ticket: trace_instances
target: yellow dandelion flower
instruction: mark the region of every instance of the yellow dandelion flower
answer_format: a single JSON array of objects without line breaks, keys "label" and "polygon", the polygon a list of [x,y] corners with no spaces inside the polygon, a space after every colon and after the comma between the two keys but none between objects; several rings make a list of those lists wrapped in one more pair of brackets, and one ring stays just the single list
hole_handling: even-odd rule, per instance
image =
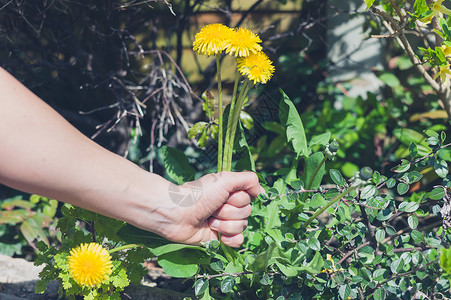
[{"label": "yellow dandelion flower", "polygon": [[441,82],[444,83],[446,82],[447,76],[451,76],[450,64],[449,66],[449,64],[444,67],[439,67],[439,70],[435,75],[433,79],[440,77]]},{"label": "yellow dandelion flower", "polygon": [[109,276],[112,272],[112,264],[111,257],[107,250],[97,243],[91,243],[87,244],[83,244],[71,250],[68,259],[69,272],[72,278],[81,286],[88,286],[93,287],[109,279]]},{"label": "yellow dandelion flower", "polygon": [[273,65],[272,66],[272,61],[268,58],[266,54],[260,51],[261,52],[252,53],[245,57],[239,57],[237,60],[237,66],[239,71],[243,76],[247,76],[250,81],[253,81],[254,84],[259,83],[265,83],[270,80],[275,69]]},{"label": "yellow dandelion flower", "polygon": [[232,29],[222,24],[211,24],[203,27],[200,32],[196,34],[195,39],[193,45],[193,50],[198,52],[199,54],[208,55],[215,55],[221,53],[225,48],[230,38],[233,33]]},{"label": "yellow dandelion flower", "polygon": [[432,10],[432,14],[425,18],[419,20],[421,21],[421,22],[426,24],[431,22],[432,18],[435,17],[439,16],[440,14],[441,13],[445,15],[449,15],[451,14],[451,10],[442,5],[442,2],[445,0],[438,0],[434,2],[430,8]]},{"label": "yellow dandelion flower", "polygon": [[251,53],[255,53],[261,51],[263,47],[258,44],[262,42],[260,38],[255,34],[251,30],[239,27],[235,29],[226,47],[226,53],[239,57],[243,57],[247,56]]}]

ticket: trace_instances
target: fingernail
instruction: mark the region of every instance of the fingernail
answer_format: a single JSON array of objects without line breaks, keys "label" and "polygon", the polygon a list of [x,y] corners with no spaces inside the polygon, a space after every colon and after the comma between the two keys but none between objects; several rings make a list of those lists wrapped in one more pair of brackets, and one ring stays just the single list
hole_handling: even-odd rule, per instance
[{"label": "fingernail", "polygon": [[232,238],[227,236],[224,236],[224,235],[220,238],[224,241],[222,242],[231,242],[232,240]]},{"label": "fingernail", "polygon": [[210,224],[210,228],[211,226],[212,228],[217,229],[219,225],[219,223],[220,223],[218,219],[214,219]]}]

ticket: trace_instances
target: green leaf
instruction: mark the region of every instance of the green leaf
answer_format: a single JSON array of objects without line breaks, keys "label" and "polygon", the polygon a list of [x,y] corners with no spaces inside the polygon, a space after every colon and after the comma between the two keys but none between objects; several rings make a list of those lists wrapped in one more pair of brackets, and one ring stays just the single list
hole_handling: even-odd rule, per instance
[{"label": "green leaf", "polygon": [[[10,210],[16,207],[24,208],[30,210],[34,208],[36,204],[30,201],[21,199],[14,197],[15,198],[5,200],[1,205],[1,208],[6,210]],[[40,198],[42,197],[38,196],[40,200]]]},{"label": "green leaf", "polygon": [[444,178],[448,175],[449,170],[448,169],[448,165],[446,161],[445,160],[437,159],[435,160],[434,161],[434,165],[433,165],[435,172],[439,177]]},{"label": "green leaf", "polygon": [[392,88],[400,86],[401,84],[399,80],[394,74],[390,73],[384,72],[379,77],[380,80],[390,87],[392,87]]},{"label": "green leaf", "polygon": [[206,251],[203,247],[192,245],[184,244],[172,243],[170,244],[164,245],[151,249],[151,252],[156,256],[160,256],[168,253],[182,250],[186,249],[197,250],[204,252]]},{"label": "green leaf", "polygon": [[261,278],[259,282],[263,285],[269,285],[271,283],[270,278],[266,273],[264,273]]},{"label": "green leaf", "polygon": [[436,132],[432,130],[425,130],[424,133],[430,137],[433,137],[438,139],[439,138],[439,134]]},{"label": "green leaf", "polygon": [[434,146],[438,145],[440,141],[439,140],[439,139],[434,137],[430,137],[426,139],[426,143],[427,143],[432,146]]},{"label": "green leaf", "polygon": [[210,265],[212,269],[218,272],[220,272],[224,270],[224,262],[221,260],[216,260],[218,261],[211,262]]},{"label": "green leaf", "polygon": [[409,153],[412,158],[415,158],[418,154],[418,149],[416,144],[412,142],[411,142],[409,146]]},{"label": "green leaf", "polygon": [[240,114],[240,121],[243,127],[249,130],[253,128],[254,122],[253,124],[253,119],[250,114],[244,111],[241,111]]},{"label": "green leaf", "polygon": [[191,139],[195,138],[198,134],[202,134],[205,131],[208,124],[207,122],[197,122],[189,129],[188,134],[188,138]]},{"label": "green leaf", "polygon": [[418,217],[416,215],[412,215],[408,217],[408,224],[410,228],[415,229],[417,228],[418,224]]},{"label": "green leaf", "polygon": [[364,0],[367,6],[366,10],[368,10],[373,4],[375,0]]},{"label": "green leaf", "polygon": [[162,255],[158,257],[158,264],[162,267],[166,274],[172,277],[181,278],[186,278],[194,276],[199,270],[199,264],[204,264],[208,262],[208,257],[206,253],[198,251],[191,249],[183,249],[181,250],[167,253]]},{"label": "green leaf", "polygon": [[344,162],[342,166],[341,167],[342,174],[346,177],[349,178],[353,177],[360,169],[357,165],[348,161],[349,162]]},{"label": "green leaf", "polygon": [[29,244],[33,244],[33,243],[35,239],[39,240],[40,239],[44,241],[49,246],[49,242],[46,234],[41,226],[42,222],[37,221],[36,215],[34,216],[23,221],[23,222],[20,226],[20,230],[23,235]]},{"label": "green leaf", "polygon": [[427,239],[426,237],[426,244],[433,248],[438,248],[441,246],[441,242],[440,239],[432,237],[428,237]]},{"label": "green leaf", "polygon": [[440,251],[440,266],[444,272],[445,271],[447,274],[451,274],[451,248],[447,249],[446,249],[442,247]]},{"label": "green leaf", "polygon": [[194,287],[195,295],[198,296],[202,295],[207,289],[209,285],[209,281],[205,279],[201,278],[202,279],[199,279],[195,282]]},{"label": "green leaf", "polygon": [[329,175],[336,185],[341,186],[345,184],[345,180],[344,179],[339,171],[334,169],[330,169],[329,171]]},{"label": "green leaf", "polygon": [[387,209],[383,209],[385,210],[380,210],[377,214],[376,218],[380,221],[386,221],[386,220],[390,219],[393,214],[391,210]]},{"label": "green leaf", "polygon": [[40,280],[36,282],[35,291],[36,294],[42,294],[46,291],[47,287],[47,286],[49,282],[48,280]]},{"label": "green leaf", "polygon": [[232,276],[228,276],[224,278],[221,283],[221,291],[222,293],[226,293],[231,292],[235,284],[235,278]]},{"label": "green leaf", "polygon": [[295,267],[289,266],[287,266],[277,261],[275,262],[278,267],[283,274],[288,277],[294,277],[298,275],[298,272]]},{"label": "green leaf", "polygon": [[195,179],[195,172],[190,165],[187,158],[183,152],[177,149],[167,146],[163,146],[161,149],[164,165],[166,172],[170,178],[174,180],[179,185],[184,183]]},{"label": "green leaf", "polygon": [[389,178],[391,179],[388,179],[386,183],[388,189],[389,188],[393,188],[396,184],[396,180],[393,178]]},{"label": "green leaf", "polygon": [[419,208],[419,204],[415,202],[403,202],[399,205],[398,209],[401,211],[407,212],[409,213],[414,212]]},{"label": "green leaf", "polygon": [[128,279],[126,270],[123,268],[122,268],[117,272],[115,272],[111,275],[110,280],[110,281],[114,287],[118,289],[122,289],[126,287],[130,284],[129,279]]},{"label": "green leaf", "polygon": [[15,209],[17,210],[5,211],[0,211],[0,224],[16,224],[21,222],[27,219],[27,218],[33,213],[25,209]]},{"label": "green leaf", "polygon": [[409,184],[411,184],[417,182],[422,179],[423,175],[417,171],[412,171],[407,174],[407,176]]},{"label": "green leaf", "polygon": [[416,230],[413,230],[410,234],[410,235],[415,243],[419,244],[420,243],[424,242],[425,240],[424,235],[420,232]]},{"label": "green leaf", "polygon": [[350,286],[346,284],[347,285],[341,285],[339,289],[339,295],[341,299],[346,300],[350,296],[351,292],[351,290]]},{"label": "green leaf", "polygon": [[401,165],[397,166],[395,170],[394,171],[398,173],[402,173],[407,171],[409,170],[411,166],[410,162],[406,160],[402,160],[402,161]]},{"label": "green leaf", "polygon": [[211,120],[213,116],[214,112],[215,100],[213,94],[208,90],[207,90],[202,94],[202,98],[204,101],[202,104],[203,111],[206,113],[207,117]]},{"label": "green leaf", "polygon": [[425,143],[425,139],[424,135],[414,130],[407,128],[398,128],[394,129],[393,133],[404,145],[409,146],[412,142],[416,144],[418,148],[418,151],[420,155],[424,155],[428,154],[431,150],[427,145],[427,143]]},{"label": "green leaf", "polygon": [[385,239],[385,231],[383,229],[377,228],[375,232],[375,235],[376,241],[380,243],[381,242]]},{"label": "green leaf", "polygon": [[371,197],[375,194],[376,190],[376,187],[372,185],[366,185],[362,190],[360,196],[361,199],[367,199]]},{"label": "green leaf", "polygon": [[295,153],[299,156],[306,156],[309,154],[308,151],[306,138],[304,128],[300,117],[294,105],[287,95],[281,90],[280,91],[282,94],[282,100],[279,106],[279,116],[281,123],[286,129],[286,135],[288,143],[292,146]]},{"label": "green leaf", "polygon": [[435,188],[430,192],[426,195],[431,199],[434,200],[440,200],[444,198],[445,194],[445,190],[443,188],[437,187],[438,188]]},{"label": "green leaf", "polygon": [[[301,179],[304,183],[308,184],[311,182],[311,178],[317,168],[323,160],[325,155],[321,152],[316,152],[311,155],[306,159],[305,164],[304,174],[302,175]],[[306,186],[307,189],[317,189],[320,185],[322,181],[323,177],[325,173],[325,164],[323,163],[316,174],[315,178],[312,182],[311,186]]]},{"label": "green leaf", "polygon": [[390,264],[390,268],[393,273],[399,273],[403,271],[404,265],[404,261],[401,257],[400,259],[395,260]]},{"label": "green leaf", "polygon": [[385,290],[382,288],[378,288],[380,289],[376,289],[373,295],[374,300],[384,300],[385,298]]},{"label": "green leaf", "polygon": [[324,146],[328,144],[330,140],[331,134],[329,131],[322,134],[313,136],[310,141],[309,146],[311,147],[314,145],[320,145]]},{"label": "green leaf", "polygon": [[237,135],[238,150],[242,156],[241,157],[239,161],[235,164],[235,170],[240,171],[254,171],[255,173],[255,162],[252,155],[251,151],[246,140],[244,129],[242,124],[241,123],[237,126],[239,131]]},{"label": "green leaf", "polygon": [[310,248],[314,250],[320,250],[321,248],[321,247],[320,243],[318,239],[314,237],[313,237],[309,239],[307,243]]},{"label": "green leaf", "polygon": [[400,182],[399,184],[398,182],[397,190],[400,195],[403,195],[408,192],[409,188],[409,185],[405,183]]},{"label": "green leaf", "polygon": [[383,178],[378,171],[374,171],[372,178],[372,182],[377,185],[385,180]]},{"label": "green leaf", "polygon": [[390,272],[386,269],[382,268],[380,269],[376,269],[373,273],[373,279],[376,281],[380,282],[385,280],[386,279],[390,276]]},{"label": "green leaf", "polygon": [[324,198],[321,194],[317,193],[318,194],[314,194],[311,199],[310,202],[307,203],[308,206],[312,208],[317,208],[326,205],[327,203]]},{"label": "green leaf", "polygon": [[279,227],[281,224],[279,213],[279,207],[277,201],[273,200],[267,206],[267,210],[268,212],[267,217],[266,229],[271,229],[275,227]]},{"label": "green leaf", "polygon": [[58,201],[53,199],[50,199],[47,204],[43,207],[43,213],[52,218],[54,217],[57,211],[58,205]]},{"label": "green leaf", "polygon": [[316,252],[312,260],[308,263],[307,268],[302,267],[300,268],[304,269],[309,272],[314,273],[320,273],[323,268],[324,264],[324,261],[319,251],[316,251]]},{"label": "green leaf", "polygon": [[141,244],[151,248],[159,247],[160,246],[171,243],[170,241],[156,234],[136,227],[129,224],[127,224],[118,231],[117,234],[125,243],[134,244]]},{"label": "green leaf", "polygon": [[252,269],[254,272],[258,272],[265,271],[268,266],[268,263],[276,249],[277,249],[277,245],[275,242],[271,242],[266,250],[257,255],[254,262],[252,264]]},{"label": "green leaf", "polygon": [[0,242],[0,254],[6,255],[11,257],[15,255],[13,254],[22,254],[22,244],[21,242],[9,244],[10,243],[4,243]]},{"label": "green leaf", "polygon": [[414,7],[415,15],[421,15],[421,14],[426,12],[429,11],[429,8],[425,0],[416,0],[414,3]]}]

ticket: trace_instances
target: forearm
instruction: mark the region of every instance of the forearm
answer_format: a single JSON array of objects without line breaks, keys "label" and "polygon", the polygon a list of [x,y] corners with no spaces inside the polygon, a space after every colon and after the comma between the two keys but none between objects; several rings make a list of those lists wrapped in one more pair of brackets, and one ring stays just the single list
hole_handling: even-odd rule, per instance
[{"label": "forearm", "polygon": [[86,137],[65,121],[62,117],[3,70],[0,68],[0,108],[0,150],[0,182],[26,192],[35,193],[89,209],[112,217],[135,222],[145,216],[144,211],[154,211],[161,203],[157,200],[166,194],[169,182],[156,175],[146,172],[127,160],[106,150]]}]

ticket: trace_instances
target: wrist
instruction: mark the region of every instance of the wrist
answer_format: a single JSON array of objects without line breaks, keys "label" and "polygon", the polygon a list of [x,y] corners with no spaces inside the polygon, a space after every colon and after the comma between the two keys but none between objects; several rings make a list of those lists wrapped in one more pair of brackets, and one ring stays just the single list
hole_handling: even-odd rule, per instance
[{"label": "wrist", "polygon": [[128,213],[120,212],[120,216],[124,221],[142,229],[153,232],[167,238],[171,229],[177,220],[176,215],[179,207],[170,199],[170,191],[175,190],[178,186],[166,180],[160,176],[149,172],[143,171],[139,179],[135,179],[129,185],[127,193],[127,198],[125,208]]}]

